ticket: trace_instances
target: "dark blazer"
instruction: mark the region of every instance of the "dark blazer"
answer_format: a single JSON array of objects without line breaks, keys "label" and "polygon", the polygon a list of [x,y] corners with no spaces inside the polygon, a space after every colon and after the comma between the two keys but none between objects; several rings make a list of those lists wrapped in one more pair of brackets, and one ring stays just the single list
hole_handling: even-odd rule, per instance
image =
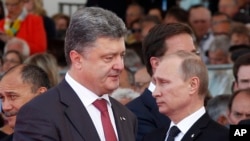
[{"label": "dark blazer", "polygon": [[157,128],[166,127],[168,127],[170,124],[170,120],[166,116],[159,113],[158,107],[155,100],[152,95],[151,91],[148,90],[148,89],[144,89],[146,90],[137,98],[132,101],[126,105],[137,117],[138,121],[138,130],[136,139],[137,141],[141,141],[143,136],[148,133],[149,133]]},{"label": "dark blazer", "polygon": [[238,123],[241,125],[243,124],[244,125],[250,125],[250,119],[244,119],[246,120],[242,120]]},{"label": "dark blazer", "polygon": [[[17,121],[15,126],[14,141],[32,141],[36,140],[43,141],[100,141],[98,134],[89,114],[77,95],[70,86],[64,79],[59,85],[53,88],[41,95],[35,98],[21,108],[17,116]],[[137,121],[135,116],[125,107],[114,99],[110,97],[110,100],[112,104],[112,108],[114,115],[119,141],[135,141],[136,129]]]},{"label": "dark blazer", "polygon": [[13,134],[11,134],[4,137],[5,138],[0,139],[0,141],[13,141]]},{"label": "dark blazer", "polygon": [[8,136],[7,134],[2,131],[0,131],[0,141],[3,141],[1,140]]},{"label": "dark blazer", "polygon": [[[209,117],[207,113],[205,113],[199,120],[194,123],[194,124],[183,137],[181,141],[229,141],[229,130],[225,127],[220,125],[214,121]],[[164,141],[165,139],[168,128],[161,128],[163,129],[158,129],[146,135],[143,139],[143,141],[153,141],[151,140],[160,141]]]}]

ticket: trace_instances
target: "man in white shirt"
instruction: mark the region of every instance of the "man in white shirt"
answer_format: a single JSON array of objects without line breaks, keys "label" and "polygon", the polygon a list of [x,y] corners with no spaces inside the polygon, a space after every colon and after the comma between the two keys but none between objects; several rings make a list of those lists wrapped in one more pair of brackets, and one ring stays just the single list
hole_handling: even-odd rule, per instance
[{"label": "man in white shirt", "polygon": [[137,121],[134,115],[120,103],[109,96],[109,94],[119,87],[119,78],[120,74],[124,68],[123,58],[125,53],[125,47],[124,38],[127,31],[124,22],[110,11],[95,7],[88,7],[77,11],[72,15],[70,24],[67,31],[65,39],[65,55],[69,68],[64,80],[59,84],[40,97],[22,107],[17,117],[17,123],[15,128],[14,141],[32,141],[36,140],[51,141],[134,141],[137,128]]}]

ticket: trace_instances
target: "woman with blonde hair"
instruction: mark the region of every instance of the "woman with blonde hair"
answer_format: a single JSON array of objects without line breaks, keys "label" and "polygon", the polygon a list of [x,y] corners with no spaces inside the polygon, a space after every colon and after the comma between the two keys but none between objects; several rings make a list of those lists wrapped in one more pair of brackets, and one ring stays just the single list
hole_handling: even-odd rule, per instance
[{"label": "woman with blonde hair", "polygon": [[48,53],[37,53],[39,54],[35,54],[27,58],[24,62],[24,63],[28,64],[32,64],[38,66],[44,70],[47,74],[49,77],[50,82],[51,86],[54,86],[58,84],[59,80],[59,73],[57,65],[57,62],[54,56]]},{"label": "woman with blonde hair", "polygon": [[47,40],[48,41],[54,38],[55,38],[56,34],[56,30],[54,21],[50,18],[47,15],[47,13],[43,6],[43,0],[26,0],[25,3],[25,7],[29,13],[35,14],[41,16],[43,19],[44,27],[46,32]]}]

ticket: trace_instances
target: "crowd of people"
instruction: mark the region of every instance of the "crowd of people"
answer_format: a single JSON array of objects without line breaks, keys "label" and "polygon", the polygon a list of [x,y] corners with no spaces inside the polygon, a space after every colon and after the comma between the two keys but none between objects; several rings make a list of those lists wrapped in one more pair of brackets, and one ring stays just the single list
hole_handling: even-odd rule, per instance
[{"label": "crowd of people", "polygon": [[0,53],[1,57],[0,66],[0,97],[1,101],[0,136],[0,141],[32,141],[36,140],[57,141],[79,141],[83,140],[100,141],[177,141],[202,140],[229,141],[229,131],[230,125],[249,124],[250,120],[250,19],[248,6],[250,2],[243,0],[218,0],[215,9],[203,4],[192,5],[187,9],[182,8],[179,1],[169,4],[167,0],[159,1],[124,0],[119,4],[124,13],[104,4],[105,1],[87,1],[86,6],[69,16],[60,12],[49,18],[41,0],[2,0],[0,8]]}]

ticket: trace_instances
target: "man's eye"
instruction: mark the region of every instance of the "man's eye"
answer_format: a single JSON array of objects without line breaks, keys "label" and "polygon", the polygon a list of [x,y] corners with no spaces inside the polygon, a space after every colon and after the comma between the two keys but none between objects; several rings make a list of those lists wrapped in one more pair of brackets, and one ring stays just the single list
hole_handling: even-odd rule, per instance
[{"label": "man's eye", "polygon": [[107,62],[111,61],[113,58],[112,56],[108,56],[110,57],[106,57],[103,59]]},{"label": "man's eye", "polygon": [[10,95],[10,99],[13,100],[14,100],[18,97],[15,95]]},{"label": "man's eye", "polygon": [[243,115],[240,113],[235,113],[234,115],[237,117],[241,117]]}]

